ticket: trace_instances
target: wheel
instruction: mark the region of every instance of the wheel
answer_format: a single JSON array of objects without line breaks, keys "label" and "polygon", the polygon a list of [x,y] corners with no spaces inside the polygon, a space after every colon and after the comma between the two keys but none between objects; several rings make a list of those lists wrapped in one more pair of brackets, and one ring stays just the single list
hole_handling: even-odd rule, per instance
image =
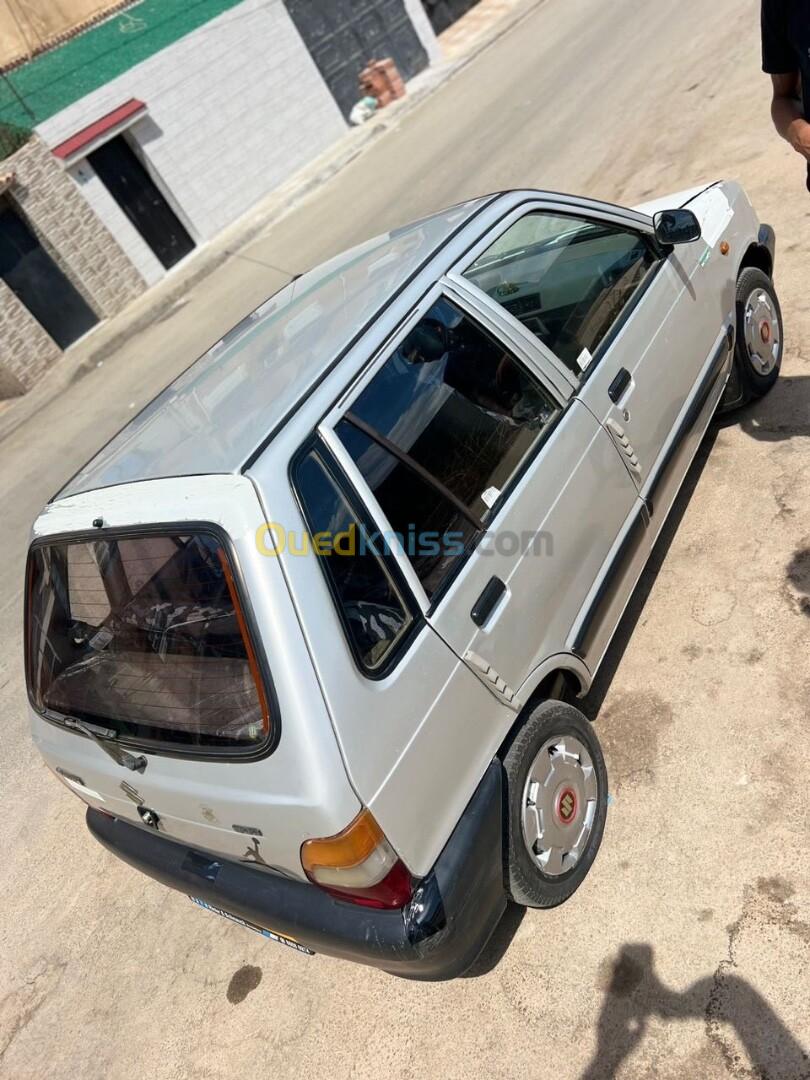
[{"label": "wheel", "polygon": [[514,902],[528,907],[549,908],[561,904],[571,896],[586,877],[601,844],[607,811],[608,779],[600,744],[589,721],[575,707],[559,701],[544,701],[533,710],[518,731],[503,758],[506,791],[505,880],[507,892]]},{"label": "wheel", "polygon": [[784,340],[781,309],[772,280],[761,269],[747,268],[742,271],[738,280],[736,296],[737,335],[735,357],[742,385],[744,402],[764,396],[778,379],[782,360]]}]

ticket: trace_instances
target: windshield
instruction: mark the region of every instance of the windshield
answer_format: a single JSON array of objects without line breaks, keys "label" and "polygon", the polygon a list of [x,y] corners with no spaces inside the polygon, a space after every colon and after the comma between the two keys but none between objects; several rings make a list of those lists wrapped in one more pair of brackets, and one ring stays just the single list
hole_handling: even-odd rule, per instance
[{"label": "windshield", "polygon": [[127,536],[37,544],[32,548],[29,562],[28,681],[35,708],[57,719],[69,717],[104,725],[131,739],[193,747],[248,748],[267,742],[271,732],[271,721],[261,675],[238,595],[230,562],[221,540],[206,531],[182,534]]}]

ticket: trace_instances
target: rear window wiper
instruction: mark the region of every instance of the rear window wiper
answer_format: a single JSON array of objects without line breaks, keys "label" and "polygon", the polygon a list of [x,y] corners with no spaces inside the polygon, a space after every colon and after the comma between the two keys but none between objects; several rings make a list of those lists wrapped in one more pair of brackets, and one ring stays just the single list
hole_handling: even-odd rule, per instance
[{"label": "rear window wiper", "polygon": [[73,717],[65,717],[64,722],[66,727],[79,731],[91,739],[109,756],[118,764],[132,771],[143,772],[147,764],[147,759],[142,755],[134,755],[115,744],[114,740],[118,739],[118,734],[115,730],[94,725]]}]

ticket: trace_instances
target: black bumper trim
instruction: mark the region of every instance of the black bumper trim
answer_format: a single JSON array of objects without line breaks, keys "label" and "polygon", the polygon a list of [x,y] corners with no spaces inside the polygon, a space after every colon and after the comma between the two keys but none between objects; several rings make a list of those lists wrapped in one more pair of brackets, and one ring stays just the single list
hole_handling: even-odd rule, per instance
[{"label": "black bumper trim", "polygon": [[86,821],[91,833],[116,856],[164,885],[200,899],[249,922],[292,938],[314,951],[380,968],[408,978],[436,980],[458,977],[474,962],[496,927],[506,907],[502,865],[502,784],[500,763],[493,760],[432,871],[420,883],[409,906],[401,910],[383,911],[337,900],[312,884],[285,878],[188,847],[161,834],[88,808]]}]

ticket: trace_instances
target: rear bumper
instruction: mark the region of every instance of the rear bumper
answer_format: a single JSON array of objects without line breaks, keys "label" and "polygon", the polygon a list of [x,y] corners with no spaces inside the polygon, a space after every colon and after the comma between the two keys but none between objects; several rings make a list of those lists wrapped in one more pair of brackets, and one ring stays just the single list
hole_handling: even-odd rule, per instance
[{"label": "rear bumper", "polygon": [[493,761],[432,871],[421,881],[409,906],[397,911],[382,911],[336,900],[314,885],[288,879],[187,847],[147,828],[136,826],[88,808],[87,827],[100,842],[121,859],[165,885],[202,900],[244,920],[293,939],[317,952],[369,965],[409,978],[435,980],[458,977],[473,963],[495,929],[506,907],[502,873],[502,800],[500,763]]}]

